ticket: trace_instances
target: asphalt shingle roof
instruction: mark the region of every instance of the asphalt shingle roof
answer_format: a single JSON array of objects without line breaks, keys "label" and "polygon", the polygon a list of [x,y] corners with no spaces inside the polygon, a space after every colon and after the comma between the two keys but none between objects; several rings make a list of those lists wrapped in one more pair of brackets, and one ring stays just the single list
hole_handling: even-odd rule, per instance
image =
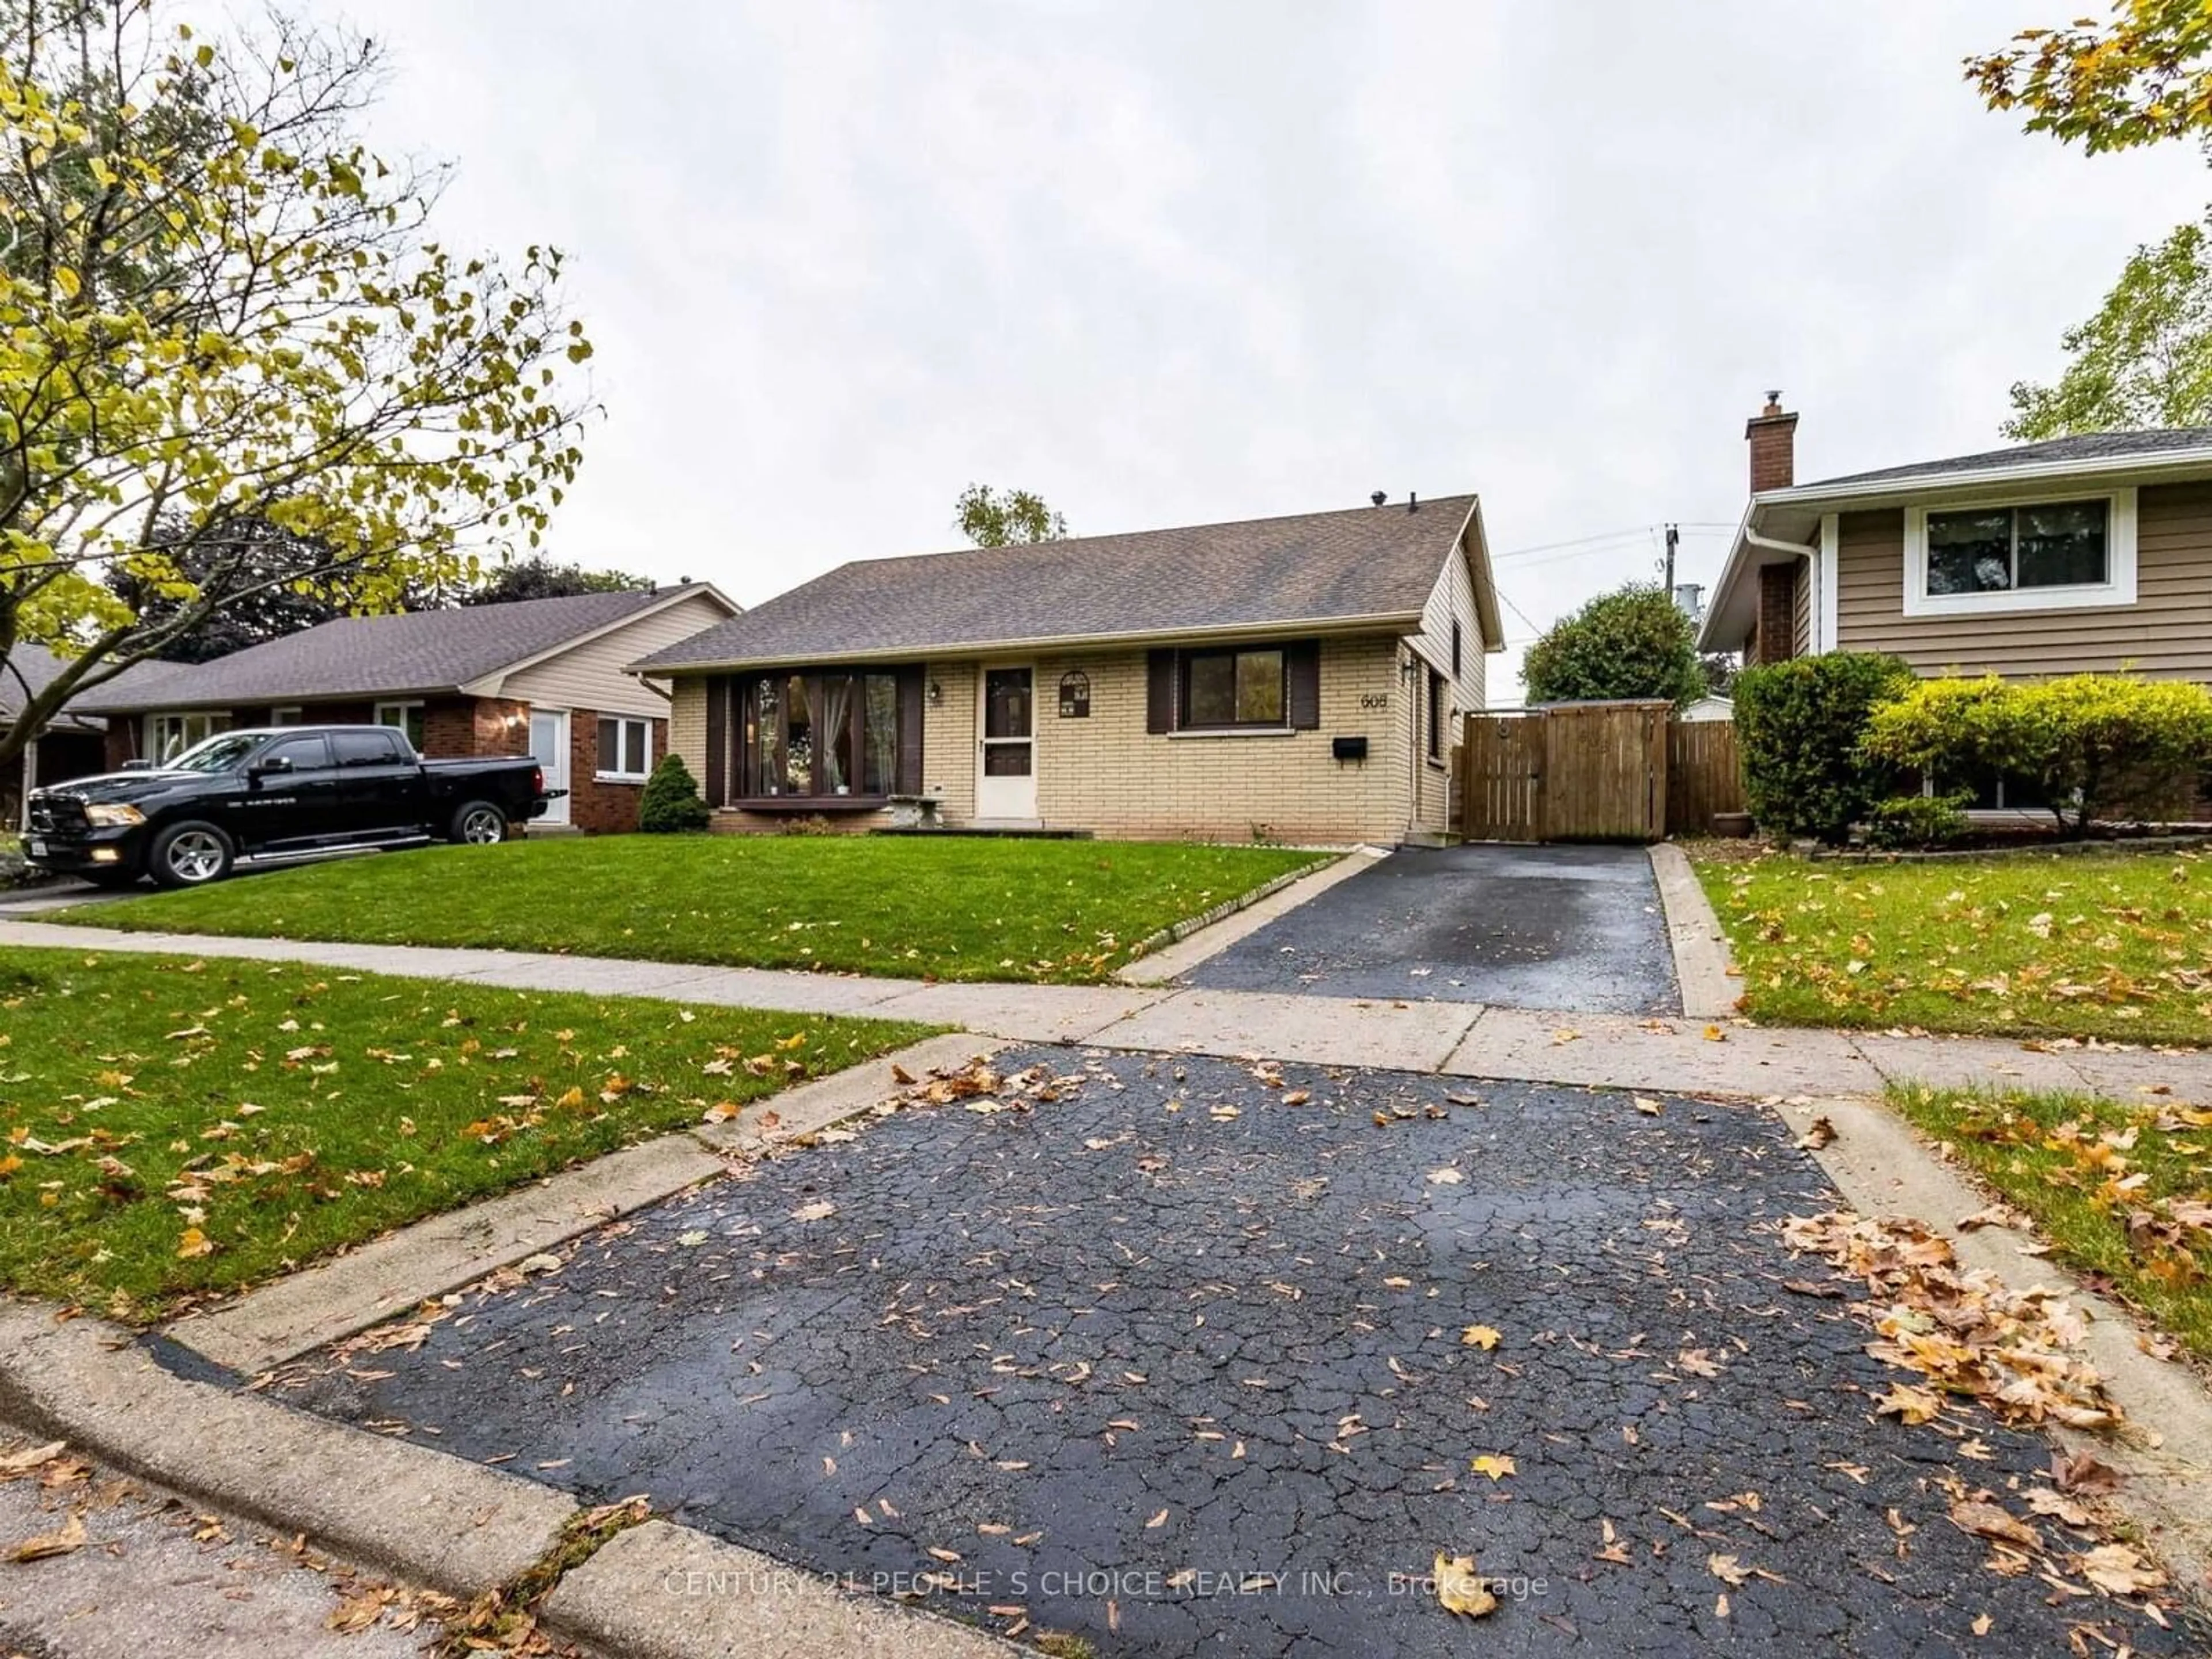
[{"label": "asphalt shingle roof", "polygon": [[1407,616],[1419,612],[1476,501],[1472,494],[1421,501],[1416,512],[1403,503],[1230,523],[850,562],[647,659],[639,665],[650,671],[838,658],[1020,642],[1188,634],[1209,629]]},{"label": "asphalt shingle roof", "polygon": [[147,665],[78,699],[74,706],[87,710],[131,710],[449,690],[633,615],[668,599],[666,590],[609,592],[447,610],[339,619],[201,665]]},{"label": "asphalt shingle roof", "polygon": [[2088,434],[2022,445],[1948,459],[1922,462],[1814,481],[1804,487],[1819,488],[1908,479],[1918,477],[2096,460],[2123,461],[2212,447],[2212,427],[2191,427]]},{"label": "asphalt shingle roof", "polygon": [[[50,684],[63,669],[64,660],[43,647],[20,641],[10,652],[4,665],[0,665],[0,728],[10,725],[20,714],[28,695],[33,695]],[[80,711],[81,699],[64,705],[64,713],[54,723],[64,726],[87,724],[96,728],[97,722],[81,723],[70,718]]]}]

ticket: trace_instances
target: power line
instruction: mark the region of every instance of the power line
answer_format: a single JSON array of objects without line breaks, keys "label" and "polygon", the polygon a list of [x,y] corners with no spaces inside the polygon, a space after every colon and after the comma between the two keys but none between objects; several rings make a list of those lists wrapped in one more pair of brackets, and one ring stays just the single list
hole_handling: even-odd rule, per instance
[{"label": "power line", "polygon": [[[1614,547],[1641,543],[1656,545],[1651,540],[1664,526],[1654,525],[1563,543],[1543,544],[1492,554],[1492,562],[1547,554],[1546,561],[1579,557]],[[1718,532],[1698,529],[1686,524],[1675,526],[1686,538],[1700,539],[1717,537]]]}]

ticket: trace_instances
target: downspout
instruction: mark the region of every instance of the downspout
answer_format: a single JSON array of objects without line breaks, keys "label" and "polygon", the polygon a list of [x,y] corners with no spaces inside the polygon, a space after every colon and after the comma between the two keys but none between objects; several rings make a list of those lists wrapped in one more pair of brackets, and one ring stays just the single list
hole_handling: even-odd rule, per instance
[{"label": "downspout", "polygon": [[1819,654],[1822,647],[1820,642],[1823,574],[1820,545],[1798,544],[1768,537],[1747,526],[1742,533],[1745,545],[1765,550],[1789,554],[1805,559],[1812,573],[1813,590],[1810,599],[1809,653]]}]

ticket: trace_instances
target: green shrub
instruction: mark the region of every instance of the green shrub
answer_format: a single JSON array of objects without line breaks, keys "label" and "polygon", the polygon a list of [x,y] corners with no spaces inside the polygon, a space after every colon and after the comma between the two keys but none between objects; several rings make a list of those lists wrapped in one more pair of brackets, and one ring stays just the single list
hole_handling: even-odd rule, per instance
[{"label": "green shrub", "polygon": [[2063,831],[2081,836],[2095,821],[2117,813],[2161,817],[2189,801],[2197,769],[2212,756],[2212,691],[2188,683],[2146,681],[2129,675],[2086,674],[2035,682],[2007,682],[1996,678],[1932,680],[1911,688],[1877,714],[1866,738],[1869,756],[1950,782],[1989,771],[2022,778],[2039,789]]},{"label": "green shrub", "polygon": [[1875,708],[1912,684],[1911,670],[1896,658],[1881,654],[1838,652],[1745,669],[1734,685],[1735,720],[1747,805],[1758,826],[1768,833],[1814,837],[1839,845],[1877,800],[1897,792],[1893,772],[1870,760],[1860,747]]},{"label": "green shrub", "polygon": [[1929,795],[1899,795],[1880,802],[1870,809],[1866,818],[1868,843],[1883,850],[1939,848],[1961,840],[1969,827],[1964,809],[1973,800],[1969,793]]},{"label": "green shrub", "polygon": [[1669,595],[1653,586],[1632,585],[1592,599],[1571,616],[1557,623],[1530,647],[1523,664],[1524,694],[1528,703],[1596,699],[1662,698],[1680,705],[1706,695],[1705,675],[1695,649],[1695,625]]},{"label": "green shrub", "polygon": [[639,829],[648,833],[679,833],[702,830],[708,826],[711,815],[696,781],[680,756],[671,751],[656,765],[642,792],[639,809]]}]

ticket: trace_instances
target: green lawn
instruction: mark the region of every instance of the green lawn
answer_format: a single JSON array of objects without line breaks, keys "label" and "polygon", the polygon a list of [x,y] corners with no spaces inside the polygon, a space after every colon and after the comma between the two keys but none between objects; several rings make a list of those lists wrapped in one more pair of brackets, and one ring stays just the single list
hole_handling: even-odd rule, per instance
[{"label": "green lawn", "polygon": [[200,890],[83,908],[58,919],[118,927],[378,943],[492,947],[656,960],[975,981],[1096,982],[1129,960],[1132,946],[1155,931],[1316,861],[1316,854],[1275,848],[973,838],[632,836],[523,842],[494,848],[440,848],[258,874]]},{"label": "green lawn", "polygon": [[2203,1359],[2212,1358],[2212,1112],[2168,1101],[2133,1104],[2071,1096],[2014,1092],[1996,1096],[1893,1085],[1890,1102],[1924,1131],[1947,1142],[2012,1205],[2031,1217],[2058,1258],[2145,1310]]},{"label": "green lawn", "polygon": [[2024,854],[1911,863],[1810,862],[1783,854],[1731,858],[1717,847],[1692,852],[1741,971],[1747,1012],[1767,1022],[2212,1044],[2212,856],[2192,852],[2100,852],[2069,856]]},{"label": "green lawn", "polygon": [[127,1319],[152,1319],[198,1293],[234,1289],[338,1248],[661,1132],[927,1036],[931,1029],[903,1023],[787,1015],[340,973],[310,965],[0,948],[0,1267],[5,1288],[88,1304]]}]

